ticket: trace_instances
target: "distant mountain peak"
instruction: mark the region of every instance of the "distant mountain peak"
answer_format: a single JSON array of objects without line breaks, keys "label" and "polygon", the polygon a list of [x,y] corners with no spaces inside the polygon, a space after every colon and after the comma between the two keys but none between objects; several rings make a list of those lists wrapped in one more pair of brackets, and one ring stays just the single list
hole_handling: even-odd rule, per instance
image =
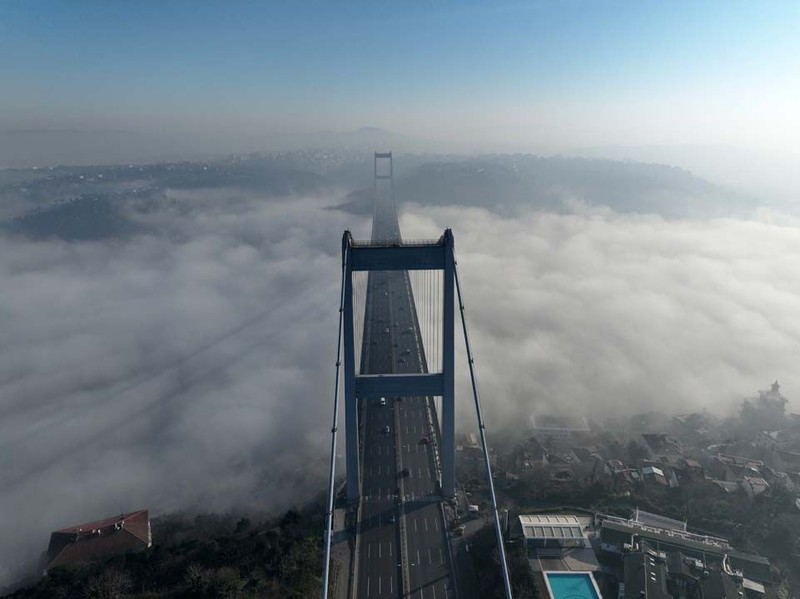
[{"label": "distant mountain peak", "polygon": [[374,133],[387,134],[391,135],[393,133],[387,130],[378,127],[370,126],[365,126],[359,128],[355,130],[355,132],[362,133]]}]

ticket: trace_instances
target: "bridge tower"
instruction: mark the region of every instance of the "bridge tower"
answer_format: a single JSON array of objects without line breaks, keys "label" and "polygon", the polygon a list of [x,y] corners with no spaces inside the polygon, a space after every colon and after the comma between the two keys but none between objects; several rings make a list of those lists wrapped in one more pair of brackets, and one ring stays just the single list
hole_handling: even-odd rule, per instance
[{"label": "bridge tower", "polygon": [[[354,502],[358,500],[360,491],[358,400],[373,397],[442,397],[441,429],[442,443],[440,454],[442,470],[441,490],[444,497],[451,498],[455,493],[455,380],[454,376],[455,298],[455,270],[454,241],[451,229],[446,229],[438,241],[405,243],[400,240],[375,240],[368,242],[356,242],[349,231],[344,232],[342,243],[343,274],[344,348],[344,384],[346,431],[346,488],[348,500]],[[408,271],[413,270],[443,270],[442,343],[442,359],[441,372],[405,374],[361,374],[356,372],[352,273],[359,271]],[[376,191],[379,179],[387,179],[392,186],[393,172],[390,153],[375,153],[375,179]],[[389,174],[379,174],[378,159],[389,159]]]}]

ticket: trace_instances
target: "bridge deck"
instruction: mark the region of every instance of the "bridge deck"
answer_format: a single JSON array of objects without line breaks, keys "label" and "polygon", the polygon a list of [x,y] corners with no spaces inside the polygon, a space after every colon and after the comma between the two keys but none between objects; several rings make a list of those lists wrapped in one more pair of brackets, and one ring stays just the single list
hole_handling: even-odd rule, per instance
[{"label": "bridge deck", "polygon": [[[432,399],[421,397],[386,397],[386,406],[377,398],[364,399],[359,412],[363,417],[361,498],[357,593],[359,598],[410,597],[417,599],[443,599],[455,597],[444,521],[440,504],[441,497],[437,482],[438,465],[431,441],[438,442],[435,407]],[[413,373],[425,372],[425,361],[408,274],[404,271],[372,271],[369,275],[361,370],[362,374]],[[373,225],[373,238],[386,242],[400,241],[399,225],[390,199],[378,198]],[[408,588],[403,589],[403,571],[408,573]],[[408,468],[408,476],[402,478],[401,471]]]}]

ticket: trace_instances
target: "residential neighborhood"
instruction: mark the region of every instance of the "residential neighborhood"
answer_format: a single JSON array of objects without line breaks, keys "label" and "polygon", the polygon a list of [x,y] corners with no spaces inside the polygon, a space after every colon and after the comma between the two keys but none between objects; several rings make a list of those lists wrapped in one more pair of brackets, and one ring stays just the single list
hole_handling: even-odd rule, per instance
[{"label": "residential neighborhood", "polygon": [[[800,415],[789,413],[778,380],[754,397],[743,400],[739,412],[725,419],[705,411],[672,416],[656,413],[630,415],[628,419],[597,422],[554,416],[532,419],[530,437],[494,446],[491,453],[500,503],[510,507],[507,532],[511,543],[523,543],[529,564],[542,596],[547,596],[552,572],[590,572],[601,596],[634,599],[641,597],[788,597],[800,569]],[[474,469],[472,478],[462,474],[473,504],[482,487],[477,457],[480,450],[474,436],[466,435],[458,446],[461,473]]]}]

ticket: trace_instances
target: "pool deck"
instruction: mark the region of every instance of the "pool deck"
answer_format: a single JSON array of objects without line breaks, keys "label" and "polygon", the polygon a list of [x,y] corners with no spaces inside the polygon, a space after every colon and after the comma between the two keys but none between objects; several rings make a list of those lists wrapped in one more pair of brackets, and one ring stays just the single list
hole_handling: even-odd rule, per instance
[{"label": "pool deck", "polygon": [[529,558],[529,562],[533,571],[573,571],[577,572],[594,571],[600,570],[600,566],[592,548],[589,547],[585,548],[572,548],[564,550],[538,550],[536,557]]}]

